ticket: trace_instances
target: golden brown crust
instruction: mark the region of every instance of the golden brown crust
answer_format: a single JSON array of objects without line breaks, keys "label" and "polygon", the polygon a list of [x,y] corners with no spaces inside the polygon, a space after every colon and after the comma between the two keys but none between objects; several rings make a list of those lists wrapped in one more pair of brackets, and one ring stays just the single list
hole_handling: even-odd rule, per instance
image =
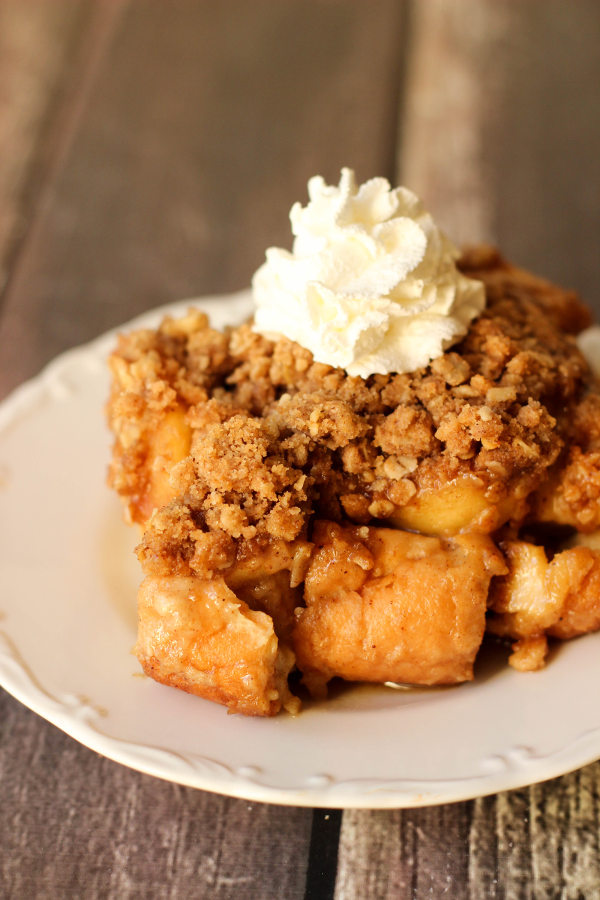
[{"label": "golden brown crust", "polygon": [[270,616],[254,611],[228,588],[223,580],[215,578],[205,581],[184,576],[169,577],[147,577],[141,586],[138,597],[139,626],[136,653],[144,671],[155,680],[229,707],[232,712],[240,712],[247,715],[268,716],[276,714],[283,706],[297,708],[299,702],[290,695],[286,678],[294,663],[294,655],[288,648],[280,646]]},{"label": "golden brown crust", "polygon": [[473,679],[473,664],[484,634],[487,592],[491,577],[507,572],[502,557],[489,538],[482,535],[466,535],[444,540],[381,527],[346,526],[320,521],[315,529],[315,549],[305,581],[306,608],[297,610],[298,621],[294,633],[294,647],[304,680],[313,693],[321,693],[325,683],[335,675],[347,680],[425,684],[451,684]]}]

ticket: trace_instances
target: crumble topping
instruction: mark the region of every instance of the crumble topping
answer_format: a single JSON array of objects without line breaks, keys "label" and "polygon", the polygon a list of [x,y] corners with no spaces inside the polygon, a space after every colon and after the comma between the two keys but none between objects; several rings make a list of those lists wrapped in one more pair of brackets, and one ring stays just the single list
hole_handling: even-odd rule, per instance
[{"label": "crumble topping", "polygon": [[[414,373],[353,378],[341,370],[313,361],[310,352],[284,337],[275,342],[253,332],[249,323],[222,333],[212,330],[205,315],[192,311],[180,321],[166,319],[157,331],[142,330],[122,337],[111,362],[116,383],[109,411],[119,443],[110,477],[115,488],[130,499],[136,519],[136,499],[144,494],[143,460],[155,421],[168,410],[182,409],[191,432],[190,455],[173,467],[170,477],[173,501],[153,516],[140,548],[141,559],[152,568],[180,566],[182,557],[191,571],[210,573],[232,554],[237,543],[268,537],[288,542],[308,537],[311,516],[336,521],[346,517],[358,524],[390,518],[421,490],[436,489],[464,474],[476,480],[495,503],[514,494],[525,497],[535,490],[563,450],[566,431],[575,426],[589,443],[590,421],[600,402],[597,398],[579,402],[592,377],[573,336],[589,323],[589,313],[575,296],[505,263],[494,250],[478,248],[463,255],[459,268],[486,284],[487,307],[460,344]],[[577,451],[574,447],[564,489],[577,504]]]}]

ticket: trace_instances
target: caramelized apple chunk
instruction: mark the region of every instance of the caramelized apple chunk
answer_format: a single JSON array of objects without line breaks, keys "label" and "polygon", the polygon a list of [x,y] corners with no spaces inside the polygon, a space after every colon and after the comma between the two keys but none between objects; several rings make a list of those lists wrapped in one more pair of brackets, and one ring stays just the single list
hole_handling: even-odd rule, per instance
[{"label": "caramelized apple chunk", "polygon": [[[600,629],[600,553],[586,546],[574,546],[562,551],[549,562],[544,547],[521,541],[508,541],[501,544],[509,569],[505,576],[494,580],[491,587],[489,605],[491,613],[487,627],[490,632],[522,642],[535,640],[545,635],[565,639]],[[521,643],[515,650],[521,650],[528,645]]]},{"label": "caramelized apple chunk", "polygon": [[479,478],[470,474],[465,474],[445,483],[440,487],[431,487],[418,491],[408,504],[402,507],[397,507],[389,518],[391,525],[428,535],[449,536],[466,531],[481,533],[490,533],[518,514],[524,508],[514,496],[497,501],[487,496],[484,482]]},{"label": "caramelized apple chunk", "polygon": [[450,684],[473,679],[473,663],[484,633],[488,586],[492,575],[506,572],[502,557],[487,537],[474,535],[445,540],[386,528],[345,527],[329,522],[318,522],[314,536],[316,550],[305,580],[305,608],[298,610],[293,642],[303,679],[313,694],[323,693],[327,681],[336,676],[352,681]]},{"label": "caramelized apple chunk", "polygon": [[171,480],[171,474],[175,465],[185,459],[190,452],[191,436],[191,429],[186,419],[185,410],[179,406],[166,413],[149,437],[146,466],[145,489],[137,499],[134,515],[134,520],[143,522],[147,521],[154,510],[166,505],[177,496],[178,490]]}]

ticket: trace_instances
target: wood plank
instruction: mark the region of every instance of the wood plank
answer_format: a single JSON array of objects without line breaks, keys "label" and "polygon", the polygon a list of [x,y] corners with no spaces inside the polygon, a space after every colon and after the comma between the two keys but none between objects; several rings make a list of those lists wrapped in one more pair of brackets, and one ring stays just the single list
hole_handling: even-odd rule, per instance
[{"label": "wood plank", "polygon": [[84,897],[117,897],[122,900],[147,896],[161,900],[175,897],[260,900],[282,896],[295,900],[304,896],[306,848],[310,835],[311,811],[223,798],[206,792],[186,788],[136,773],[92,753],[3,694],[0,698],[0,774],[2,781],[2,815],[0,819],[0,896],[13,898]]},{"label": "wood plank", "polygon": [[595,0],[566,4],[556,0],[526,4],[499,3],[494,0],[435,0],[414,6],[409,82],[403,124],[404,144],[398,155],[398,168],[403,180],[421,194],[457,243],[492,240],[512,259],[555,280],[579,290],[600,315],[597,287],[600,277],[600,255],[597,250],[600,227],[600,121],[597,111],[600,100],[600,12]]},{"label": "wood plank", "polygon": [[469,804],[457,804],[409,811],[393,810],[349,810],[344,813],[340,843],[338,874],[335,891],[336,900],[352,900],[366,897],[381,900],[411,900],[417,898],[450,896],[454,900],[461,900],[468,897],[468,860],[465,852],[460,852],[468,840],[469,826]]},{"label": "wood plank", "polygon": [[84,4],[75,0],[59,0],[50,4],[42,0],[3,0],[0,6],[0,156],[2,162],[0,169],[0,288],[5,284],[10,267],[10,260],[20,239],[26,231],[28,219],[35,201],[38,171],[45,164],[43,149],[47,138],[46,131],[65,84],[65,75],[72,65],[77,36],[85,24]]},{"label": "wood plank", "polygon": [[288,214],[292,201],[305,197],[307,178],[318,171],[336,181],[342,164],[353,164],[361,178],[392,167],[398,85],[396,51],[400,37],[402,5],[392,0],[380,0],[378,16],[370,16],[360,0],[323,2],[257,0],[253,5],[241,0],[211,5],[179,0],[168,17],[160,0],[129,4],[111,44],[110,61],[99,73],[64,163],[47,189],[53,201],[39,216],[13,269],[0,330],[0,368],[4,393],[62,349],[84,340],[142,310],[172,299],[245,287],[270,243],[290,244]]},{"label": "wood plank", "polygon": [[[600,761],[567,776],[525,789],[475,801],[469,840],[470,877],[472,896],[476,898],[553,898],[557,896],[595,898],[600,897],[600,861],[598,831],[599,807]],[[490,853],[490,846],[495,846],[495,853]]]},{"label": "wood plank", "polygon": [[[582,291],[593,303],[600,272],[598,252],[600,164],[599,144],[600,60],[597,52],[600,11],[596,3],[499,3],[494,0],[430,0],[411,4],[411,37],[397,161],[398,179],[422,195],[430,209],[456,242],[495,241],[515,260]],[[418,900],[446,896],[471,900],[573,897],[600,897],[598,788],[600,784],[600,762],[567,776],[528,789],[429,810],[345,812],[342,825],[335,897],[341,900],[369,897]]]},{"label": "wood plank", "polygon": [[[126,3],[99,1],[79,45],[77,71],[68,75],[70,90],[54,114],[54,136],[29,227],[14,259],[0,319],[0,392],[5,392],[59,352],[151,306],[186,295],[243,287],[270,243],[289,243],[287,214],[292,201],[305,195],[306,178],[318,171],[335,180],[342,165],[353,164],[361,178],[392,168],[398,91],[397,53],[402,6],[394,0],[380,0],[377,17],[359,0],[257,0],[228,0],[221,4],[154,0]],[[313,811],[246,803],[184,789],[139,775],[95,756],[3,695],[0,699],[0,773],[4,789],[0,838],[6,851],[0,861],[0,893],[7,896],[166,897],[299,897],[304,895]]]},{"label": "wood plank", "polygon": [[448,896],[455,900],[543,900],[554,900],[556,896],[600,898],[599,796],[600,766],[599,762],[566,776],[522,790],[502,793],[470,802],[411,811],[346,811],[343,819],[335,897],[339,900],[372,897],[382,900],[419,900],[423,898]]}]

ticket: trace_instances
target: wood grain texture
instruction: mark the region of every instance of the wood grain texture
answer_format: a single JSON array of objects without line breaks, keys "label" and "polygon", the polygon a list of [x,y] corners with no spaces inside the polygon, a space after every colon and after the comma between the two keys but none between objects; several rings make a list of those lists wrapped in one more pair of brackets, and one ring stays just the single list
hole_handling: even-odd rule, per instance
[{"label": "wood grain texture", "polygon": [[447,897],[458,900],[468,896],[468,861],[466,853],[456,852],[457,848],[466,846],[469,828],[468,805],[441,806],[411,811],[346,811],[343,818],[335,895],[336,900],[363,897],[381,898],[381,900],[410,900],[423,897]]},{"label": "wood grain texture", "polygon": [[120,898],[209,898],[303,898],[311,815],[309,810],[248,803],[170,784],[126,769],[92,753],[3,694],[0,698],[0,772],[3,810],[0,822],[0,895],[4,898]]},{"label": "wood grain texture", "polygon": [[[559,898],[600,898],[599,813],[600,762],[566,776],[525,789],[478,800],[473,802],[469,846],[470,872],[470,898],[526,898],[548,900]],[[490,853],[490,848],[495,846],[495,852]]]},{"label": "wood grain texture", "polygon": [[28,218],[35,203],[39,172],[45,163],[43,149],[48,142],[47,129],[71,69],[75,49],[85,16],[82,3],[71,0],[59,0],[50,4],[42,0],[3,0],[0,4],[0,171],[0,289],[4,287],[10,268],[11,257],[26,229]]},{"label": "wood grain texture", "polygon": [[597,113],[600,102],[600,14],[596,0],[565,4],[559,0],[519,2],[511,0],[435,0],[413,4],[411,47],[403,124],[404,144],[398,148],[398,167],[403,179],[420,193],[458,243],[488,240],[498,244],[507,256],[555,281],[578,289],[600,315],[598,237],[600,233],[600,118]]},{"label": "wood grain texture", "polygon": [[346,811],[343,821],[335,897],[340,900],[363,897],[400,900],[447,897],[457,900],[553,900],[557,898],[596,898],[600,896],[599,813],[600,762],[570,775],[518,791],[507,792],[469,802],[412,811]]}]

